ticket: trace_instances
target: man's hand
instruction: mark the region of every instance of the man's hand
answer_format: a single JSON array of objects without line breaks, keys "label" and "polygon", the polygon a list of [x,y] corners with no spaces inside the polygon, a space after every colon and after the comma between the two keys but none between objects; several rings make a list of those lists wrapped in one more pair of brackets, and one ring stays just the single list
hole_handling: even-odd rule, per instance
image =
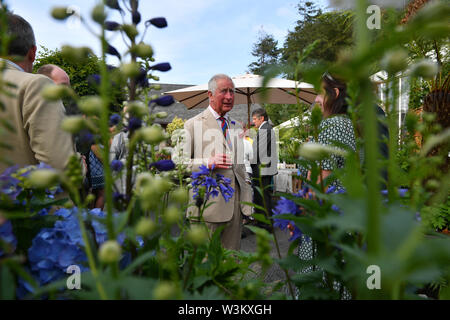
[{"label": "man's hand", "polygon": [[226,154],[216,154],[216,155],[208,159],[208,167],[210,170],[214,164],[214,168],[225,169],[230,169],[232,165],[231,158]]}]

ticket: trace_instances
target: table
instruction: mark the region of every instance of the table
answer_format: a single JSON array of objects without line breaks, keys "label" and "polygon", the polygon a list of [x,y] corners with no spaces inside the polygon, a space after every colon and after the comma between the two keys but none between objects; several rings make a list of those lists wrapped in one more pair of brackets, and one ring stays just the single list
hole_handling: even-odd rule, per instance
[{"label": "table", "polygon": [[274,176],[274,187],[275,191],[280,192],[288,192],[290,193],[297,192],[296,188],[294,188],[296,183],[295,183],[294,179],[297,180],[297,175],[298,169],[278,169],[278,174]]}]

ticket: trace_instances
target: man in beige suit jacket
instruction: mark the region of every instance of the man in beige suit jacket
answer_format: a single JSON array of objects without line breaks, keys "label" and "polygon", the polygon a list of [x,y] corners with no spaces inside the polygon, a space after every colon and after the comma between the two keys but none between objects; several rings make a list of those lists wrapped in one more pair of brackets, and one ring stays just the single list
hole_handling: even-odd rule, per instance
[{"label": "man in beige suit jacket", "polygon": [[[239,137],[243,130],[239,124],[226,115],[234,106],[234,84],[228,76],[221,74],[212,77],[208,84],[208,93],[210,104],[206,110],[195,117],[188,120],[184,126],[186,136],[183,150],[186,157],[189,161],[189,168],[193,171],[198,171],[200,166],[204,165],[210,168],[214,167],[214,174],[219,173],[231,180],[231,185],[234,190],[233,196],[227,203],[221,195],[208,201],[214,203],[206,208],[203,214],[203,218],[212,233],[219,227],[225,226],[221,235],[222,245],[227,249],[240,250],[240,244],[242,225],[242,214],[251,215],[252,211],[251,207],[241,202],[252,202],[252,191],[249,177],[245,169],[243,140]],[[198,219],[199,211],[194,205],[188,209],[188,216],[194,220]],[[191,190],[190,195],[191,202],[193,194]]]},{"label": "man in beige suit jacket", "polygon": [[[53,84],[52,80],[43,75],[31,74],[36,52],[34,33],[30,25],[21,16],[7,13],[8,33],[11,39],[8,49],[8,57],[2,57],[0,64],[3,64],[1,75],[2,80],[10,85],[1,89],[0,96],[0,101],[3,106],[0,110],[0,118],[7,120],[15,132],[4,131],[0,139],[12,148],[1,150],[0,173],[13,163],[21,166],[37,164],[43,162],[57,169],[62,169],[67,165],[69,158],[74,152],[72,139],[69,133],[63,131],[60,127],[65,114],[65,109],[61,101],[51,102],[47,101],[41,97],[41,91],[45,86]],[[13,56],[22,56],[22,60],[14,62],[7,58]]]}]

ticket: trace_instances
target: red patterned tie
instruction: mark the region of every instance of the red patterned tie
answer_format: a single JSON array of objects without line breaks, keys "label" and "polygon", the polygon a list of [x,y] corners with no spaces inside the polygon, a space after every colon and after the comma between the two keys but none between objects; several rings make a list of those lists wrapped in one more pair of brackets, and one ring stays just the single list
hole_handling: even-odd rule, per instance
[{"label": "red patterned tie", "polygon": [[228,128],[226,120],[223,116],[222,116],[218,118],[220,119],[222,123],[221,122],[221,127],[225,138],[229,147],[231,148],[232,147],[230,137],[229,139],[228,132]]}]

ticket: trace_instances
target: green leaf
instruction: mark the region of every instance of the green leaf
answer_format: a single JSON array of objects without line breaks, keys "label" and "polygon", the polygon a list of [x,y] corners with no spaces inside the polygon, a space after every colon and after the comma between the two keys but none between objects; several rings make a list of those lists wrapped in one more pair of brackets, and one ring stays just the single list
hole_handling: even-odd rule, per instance
[{"label": "green leaf", "polygon": [[0,265],[0,300],[11,300],[15,298],[15,282],[13,274],[6,265]]},{"label": "green leaf", "polygon": [[136,258],[128,267],[124,269],[121,273],[123,276],[131,274],[134,270],[144,263],[148,261],[154,257],[155,256],[155,252],[151,251],[143,254]]}]

